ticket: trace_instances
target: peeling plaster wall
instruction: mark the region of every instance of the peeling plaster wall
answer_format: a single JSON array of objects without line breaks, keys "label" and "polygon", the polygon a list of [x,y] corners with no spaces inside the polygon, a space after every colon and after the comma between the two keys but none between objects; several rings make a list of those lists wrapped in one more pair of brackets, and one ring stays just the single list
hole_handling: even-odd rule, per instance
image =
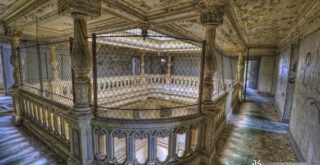
[{"label": "peeling plaster wall", "polygon": [[279,58],[278,68],[277,83],[275,95],[275,99],[276,105],[280,113],[280,118],[282,118],[284,113],[284,108],[286,93],[287,86],[288,82],[288,78],[290,62],[291,48],[287,48],[287,49],[280,53]]},{"label": "peeling plaster wall", "polygon": [[294,92],[295,84],[295,80],[297,73],[298,62],[299,52],[299,42],[295,42],[297,43],[291,45],[291,49],[290,64],[289,72],[288,77],[286,92],[284,107],[284,112],[282,120],[282,122],[289,123],[290,118],[291,114],[292,105]]},{"label": "peeling plaster wall", "polygon": [[260,66],[259,73],[258,90],[258,92],[270,94],[272,94],[273,82],[274,73],[275,67],[275,57],[273,56],[261,56]]},{"label": "peeling plaster wall", "polygon": [[311,165],[319,164],[320,160],[320,29],[300,41],[300,45],[298,66],[297,77],[296,77],[291,116],[289,130],[291,133],[306,162]]}]

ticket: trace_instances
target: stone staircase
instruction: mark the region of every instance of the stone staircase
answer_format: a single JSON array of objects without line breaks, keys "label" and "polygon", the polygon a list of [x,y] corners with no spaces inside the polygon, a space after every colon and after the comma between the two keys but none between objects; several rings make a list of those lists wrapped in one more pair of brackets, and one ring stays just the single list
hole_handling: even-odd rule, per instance
[{"label": "stone staircase", "polygon": [[34,136],[29,133],[26,129],[22,127],[18,127],[14,126],[11,120],[11,115],[0,116],[0,164],[3,165],[7,164],[18,165],[51,165],[64,164],[63,160],[58,157],[53,151],[51,151],[42,143]]}]

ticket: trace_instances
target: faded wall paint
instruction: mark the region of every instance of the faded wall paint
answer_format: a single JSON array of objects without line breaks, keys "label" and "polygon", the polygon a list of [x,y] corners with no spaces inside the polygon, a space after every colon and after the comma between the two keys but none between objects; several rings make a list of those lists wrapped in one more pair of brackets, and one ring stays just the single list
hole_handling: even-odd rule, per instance
[{"label": "faded wall paint", "polygon": [[295,80],[295,88],[294,92],[291,116],[290,124],[289,129],[303,156],[306,161],[311,165],[319,164],[320,160],[320,29],[300,41],[299,59],[298,66],[297,76]]},{"label": "faded wall paint", "polygon": [[299,51],[299,42],[297,42],[291,46],[290,66],[288,77],[286,92],[284,107],[284,111],[283,115],[282,122],[288,123],[290,119],[292,106],[294,92],[295,84],[295,80],[297,72]]},{"label": "faded wall paint", "polygon": [[259,73],[258,92],[266,93],[268,94],[272,94],[273,82],[275,66],[275,57],[273,56],[261,56],[260,66]]},{"label": "faded wall paint", "polygon": [[278,68],[277,83],[276,91],[275,95],[275,99],[276,105],[280,113],[280,118],[282,118],[284,113],[284,107],[286,95],[287,91],[286,92],[288,82],[288,78],[290,62],[291,48],[287,48],[282,52],[280,53],[279,60]]}]

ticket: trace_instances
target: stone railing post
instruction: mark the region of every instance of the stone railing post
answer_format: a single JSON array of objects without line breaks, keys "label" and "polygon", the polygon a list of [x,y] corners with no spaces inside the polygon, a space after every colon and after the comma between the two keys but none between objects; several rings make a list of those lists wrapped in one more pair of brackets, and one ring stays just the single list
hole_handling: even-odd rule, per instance
[{"label": "stone railing post", "polygon": [[20,75],[22,74],[20,71],[20,66],[21,60],[19,63],[19,54],[18,49],[20,37],[22,37],[22,31],[18,30],[15,28],[9,28],[7,29],[8,33],[7,32],[10,42],[11,46],[11,50],[10,63],[12,66],[14,70],[13,71],[13,77],[14,83],[11,88],[12,99],[13,103],[13,113],[12,118],[13,122],[17,125],[20,125],[23,117],[22,115],[21,108],[23,105],[20,104],[20,96],[19,92],[21,87],[21,77],[24,77]]},{"label": "stone railing post", "polygon": [[212,164],[214,160],[216,150],[214,145],[215,129],[215,122],[214,120],[216,115],[219,111],[215,104],[212,100],[212,95],[214,90],[213,79],[213,74],[217,69],[216,46],[215,42],[216,36],[216,30],[219,25],[223,24],[223,20],[224,10],[226,6],[225,4],[217,4],[209,6],[207,9],[200,11],[200,20],[206,30],[206,39],[207,43],[206,47],[205,62],[204,76],[203,87],[202,102],[203,100],[202,107],[202,111],[205,115],[204,128],[203,147],[201,152],[203,156],[202,163],[205,164]]},{"label": "stone railing post", "polygon": [[58,10],[59,14],[71,14],[74,25],[74,36],[71,55],[71,67],[75,74],[75,78],[74,82],[75,102],[72,111],[65,116],[65,118],[69,118],[69,122],[70,148],[71,154],[68,160],[68,164],[82,164],[80,165],[92,164],[93,158],[92,129],[90,125],[90,120],[94,117],[89,105],[92,100],[92,95],[91,82],[89,76],[92,66],[92,58],[89,49],[87,34],[87,25],[86,18],[89,16],[96,17],[101,15],[101,0],[58,0]]},{"label": "stone railing post", "polygon": [[171,162],[174,162],[176,157],[175,154],[176,156],[176,132],[173,130],[172,130],[169,135],[169,143],[168,154],[169,160],[167,161]]},{"label": "stone railing post", "polygon": [[148,139],[148,157],[147,164],[156,164],[157,150],[157,142],[156,131],[150,131],[150,133]]},{"label": "stone railing post", "polygon": [[244,67],[243,54],[242,52],[239,53],[238,64],[238,80],[240,85],[239,96],[239,101],[243,100],[242,99],[242,95],[243,79],[243,69]]}]

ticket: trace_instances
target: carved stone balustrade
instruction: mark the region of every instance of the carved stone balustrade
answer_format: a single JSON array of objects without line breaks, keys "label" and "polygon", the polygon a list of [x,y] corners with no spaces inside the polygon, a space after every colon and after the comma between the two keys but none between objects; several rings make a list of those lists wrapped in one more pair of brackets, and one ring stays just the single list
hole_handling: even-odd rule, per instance
[{"label": "carved stone balustrade", "polygon": [[[92,120],[94,148],[95,161],[113,164],[121,163],[122,164],[128,164],[132,163],[137,164],[165,164],[172,163],[195,164],[200,164],[200,157],[197,153],[201,147],[200,138],[201,140],[202,114],[196,114],[177,119],[157,120],[107,120],[104,118],[96,118]],[[142,150],[145,146],[146,150]]]}]

